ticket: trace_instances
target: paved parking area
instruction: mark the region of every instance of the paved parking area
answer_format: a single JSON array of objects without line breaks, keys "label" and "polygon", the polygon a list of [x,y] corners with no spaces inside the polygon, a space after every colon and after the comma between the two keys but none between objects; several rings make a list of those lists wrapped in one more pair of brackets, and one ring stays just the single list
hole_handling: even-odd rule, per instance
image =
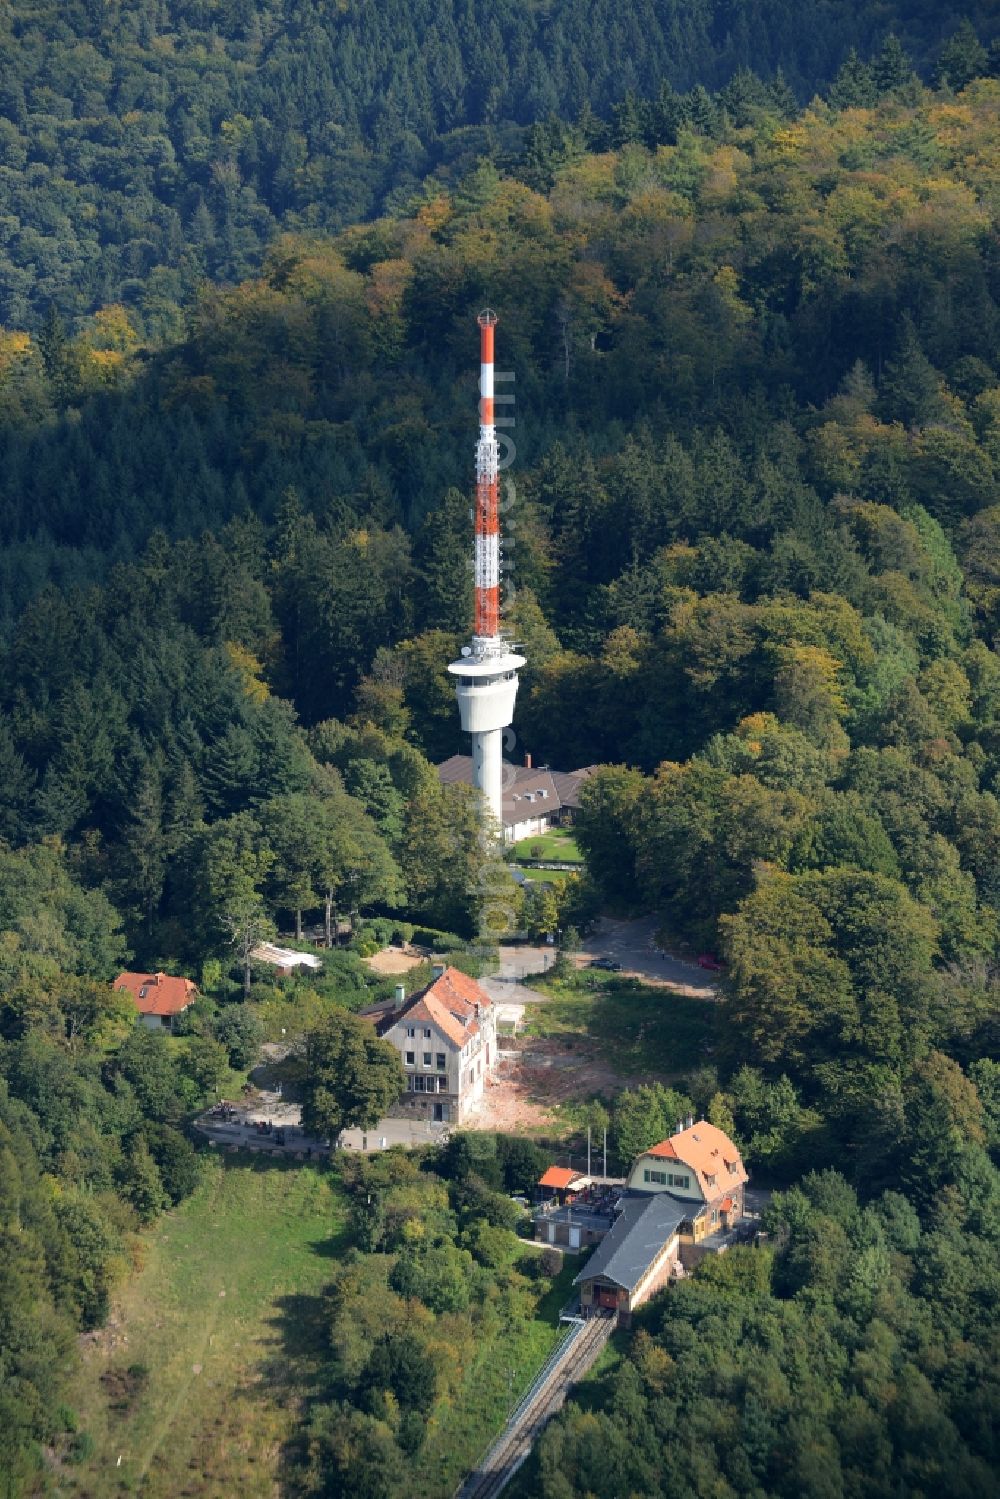
[{"label": "paved parking area", "polygon": [[[586,938],[583,949],[573,960],[582,968],[596,959],[605,958],[621,964],[622,971],[652,983],[663,984],[693,996],[715,999],[716,991],[713,976],[696,965],[662,951],[655,943],[656,920],[652,917],[624,921],[602,916],[594,933]],[[555,963],[556,947],[542,944],[508,945],[501,948],[499,974],[483,983],[497,1003],[545,1003],[547,997],[524,983],[524,979],[547,972]]]},{"label": "paved parking area", "polygon": [[713,1000],[717,995],[712,975],[694,964],[675,957],[661,950],[655,943],[656,919],[651,917],[625,921],[602,917],[594,934],[586,939],[584,951],[577,956],[577,963],[582,966],[598,958],[605,958],[621,963],[623,971],[648,981],[665,984],[687,994]]},{"label": "paved parking area", "polygon": [[[329,1147],[325,1142],[305,1134],[301,1128],[301,1111],[298,1104],[283,1100],[277,1093],[264,1092],[245,1104],[236,1104],[236,1116],[229,1120],[204,1114],[196,1122],[196,1128],[218,1146],[263,1151],[279,1155],[323,1157],[329,1155]],[[430,1121],[387,1118],[368,1131],[350,1129],[342,1132],[337,1145],[342,1149],[371,1153],[397,1145],[411,1147],[444,1142],[448,1137],[448,1125]],[[257,1124],[266,1122],[273,1126],[270,1132],[260,1132]],[[275,1131],[282,1131],[282,1144],[275,1138]]]}]

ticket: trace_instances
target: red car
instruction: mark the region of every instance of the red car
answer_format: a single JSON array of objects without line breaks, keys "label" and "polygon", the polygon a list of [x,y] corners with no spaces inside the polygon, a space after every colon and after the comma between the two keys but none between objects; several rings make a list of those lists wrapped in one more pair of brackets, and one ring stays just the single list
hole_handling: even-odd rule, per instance
[{"label": "red car", "polygon": [[724,964],[712,954],[705,953],[698,956],[697,961],[698,966],[706,970],[714,972],[722,972],[724,969]]}]

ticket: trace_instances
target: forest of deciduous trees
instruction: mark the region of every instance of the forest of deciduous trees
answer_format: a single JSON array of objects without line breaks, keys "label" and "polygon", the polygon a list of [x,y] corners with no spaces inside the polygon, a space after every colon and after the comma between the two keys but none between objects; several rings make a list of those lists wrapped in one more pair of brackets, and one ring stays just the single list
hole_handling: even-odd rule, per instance
[{"label": "forest of deciduous trees", "polygon": [[[946,7],[900,0],[874,7],[857,0],[836,0],[810,7],[774,0],[747,5],[730,0],[562,0],[555,6],[522,5],[514,0],[410,0],[335,6],[316,0],[100,0],[12,0],[0,16],[0,324],[37,327],[50,304],[72,317],[123,300],[149,337],[170,337],[183,326],[177,311],[204,278],[238,280],[258,268],[263,250],[280,230],[329,230],[409,202],[428,176],[450,183],[480,158],[517,155],[530,125],[582,117],[591,138],[616,114],[623,140],[634,125],[634,99],[656,99],[663,84],[691,95],[696,113],[712,112],[706,91],[724,88],[741,69],[779,78],[786,100],[803,102],[838,76],[849,94],[866,87],[854,50],[867,59],[894,29],[924,77],[947,64],[955,26],[964,17],[975,24],[986,47],[997,37],[997,17],[989,0],[962,0]],[[968,60],[961,36],[952,78],[959,83],[983,70],[985,51]]]},{"label": "forest of deciduous trees", "polygon": [[[0,1068],[4,1465],[27,1482],[40,1445],[65,1428],[60,1372],[74,1332],[100,1319],[130,1231],[188,1190],[198,1165],[181,1127],[228,1063],[245,1067],[275,999],[243,971],[246,949],[275,922],[413,918],[470,932],[484,861],[471,799],[440,787],[431,762],[463,747],[444,667],[468,624],[468,473],[476,403],[474,314],[483,299],[500,308],[499,358],[516,374],[516,493],[509,496],[509,622],[528,654],[515,727],[520,745],[562,767],[598,763],[576,831],[605,900],[655,913],[673,943],[727,959],[713,1064],[678,1082],[693,1105],[734,1132],[755,1171],[786,1187],[771,1216],[778,1255],[730,1260],[652,1308],[624,1363],[542,1443],[538,1481],[550,1499],[619,1491],[672,1495],[980,1495],[995,1462],[998,979],[1000,793],[1000,265],[997,260],[1000,82],[969,32],[941,51],[932,21],[909,18],[939,86],[926,89],[881,34],[845,64],[830,43],[830,96],[799,111],[782,87],[741,75],[721,100],[695,88],[683,100],[642,77],[608,122],[546,119],[504,157],[487,149],[380,218],[324,237],[322,217],[174,282],[137,261],[131,290],[114,264],[72,302],[51,283],[0,332]],[[420,1404],[379,1378],[384,1349],[338,1365],[335,1328],[328,1404],[317,1414],[304,1464],[316,1492],[344,1493],[343,1443],[377,1433],[391,1495]],[[203,973],[209,998],[190,1044],[173,1051],[132,1030],[107,982],[127,957]],[[346,1299],[370,1284],[422,1303],[421,1327],[433,1335],[425,1252],[379,1224]],[[460,1194],[432,1183],[421,1233],[451,1270],[507,1251],[476,1231]],[[676,1099],[653,1092],[619,1102],[612,1127],[623,1153],[660,1130]],[[332,955],[328,991],[299,999],[310,1016],[368,992],[353,957]],[[52,154],[86,112],[93,41],[79,53],[80,100],[66,111],[50,76]],[[406,1171],[374,1194],[394,1209],[420,1191]],[[259,275],[189,297],[197,277],[248,273],[264,253]],[[515,1272],[499,1264],[501,1297],[532,1299]],[[35,169],[6,134],[19,191]],[[490,1170],[464,1163],[476,1194]]]}]

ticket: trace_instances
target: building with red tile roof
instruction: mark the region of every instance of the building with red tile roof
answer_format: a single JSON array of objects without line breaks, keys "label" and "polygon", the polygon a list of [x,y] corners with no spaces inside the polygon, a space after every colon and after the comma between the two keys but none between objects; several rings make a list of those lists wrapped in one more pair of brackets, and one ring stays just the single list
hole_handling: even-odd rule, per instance
[{"label": "building with red tile roof", "polygon": [[114,980],[113,988],[118,991],[127,991],[133,996],[140,1022],[152,1029],[173,1029],[176,1017],[183,1013],[194,1001],[198,992],[197,987],[190,979],[167,975],[163,973],[145,974],[125,971]]},{"label": "building with red tile roof", "polygon": [[553,1165],[547,1168],[538,1181],[538,1187],[560,1190],[569,1189],[573,1183],[578,1183],[581,1187],[587,1179],[580,1177],[579,1173],[568,1168],[561,1168]]},{"label": "building with red tile roof", "polygon": [[[667,1284],[693,1268],[706,1253],[725,1252],[744,1216],[744,1187],[748,1179],[738,1149],[723,1131],[705,1121],[690,1120],[667,1139],[650,1147],[636,1159],[610,1225],[590,1259],[575,1278],[585,1316],[597,1309],[614,1312],[623,1326],[628,1324],[634,1310]],[[536,1226],[548,1231],[549,1242],[558,1242],[560,1227],[555,1214],[536,1221]],[[577,1225],[576,1244],[583,1242]]]},{"label": "building with red tile roof", "polygon": [[496,1068],[497,1056],[495,1011],[490,995],[473,979],[453,967],[439,967],[430,985],[408,997],[400,984],[394,1004],[369,1012],[379,1034],[397,1048],[407,1075],[407,1090],[392,1114],[455,1124],[464,1122],[482,1100],[487,1079]]},{"label": "building with red tile roof", "polygon": [[712,1233],[743,1215],[743,1190],[748,1178],[738,1149],[722,1130],[704,1120],[692,1121],[667,1139],[654,1145],[636,1159],[628,1180],[628,1189],[649,1193],[667,1191],[680,1199],[702,1205],[695,1213],[695,1238]]}]

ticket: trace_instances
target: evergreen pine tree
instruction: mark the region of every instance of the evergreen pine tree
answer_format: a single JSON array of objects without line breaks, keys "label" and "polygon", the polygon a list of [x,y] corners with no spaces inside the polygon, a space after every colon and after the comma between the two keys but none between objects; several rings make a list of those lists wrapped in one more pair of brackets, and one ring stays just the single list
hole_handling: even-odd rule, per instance
[{"label": "evergreen pine tree", "polygon": [[893,33],[889,33],[880,51],[870,65],[876,89],[880,95],[892,92],[908,83],[913,77],[912,61],[906,53],[898,39]]},{"label": "evergreen pine tree", "polygon": [[830,104],[839,109],[872,107],[877,101],[878,93],[873,68],[861,61],[853,47],[836,75],[830,88],[828,97]]},{"label": "evergreen pine tree", "polygon": [[923,352],[912,318],[907,314],[902,320],[895,355],[887,362],[879,389],[879,405],[885,416],[909,426],[921,426],[941,416],[941,378]]},{"label": "evergreen pine tree", "polygon": [[973,79],[985,75],[988,71],[988,56],[971,22],[966,17],[943,47],[932,77],[937,87],[948,87],[955,91],[960,90]]}]

